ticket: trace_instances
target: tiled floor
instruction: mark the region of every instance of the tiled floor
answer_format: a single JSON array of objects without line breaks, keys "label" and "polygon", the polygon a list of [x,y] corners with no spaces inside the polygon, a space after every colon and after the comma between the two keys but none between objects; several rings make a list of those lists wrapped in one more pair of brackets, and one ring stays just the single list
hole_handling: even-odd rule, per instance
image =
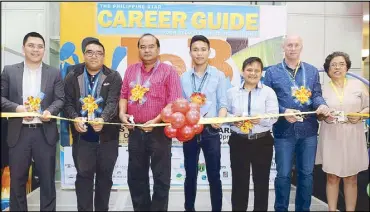
[{"label": "tiled floor", "polygon": [[[128,190],[112,190],[109,209],[111,211],[133,211],[130,195]],[[57,211],[77,211],[77,206],[76,198],[74,190],[61,190],[59,182],[57,185]],[[177,190],[171,190],[170,193],[169,204],[168,211],[184,211],[183,205],[184,201],[184,197],[183,190]],[[199,211],[211,211],[209,192],[206,190],[201,190],[197,194],[195,210]],[[39,188],[29,195],[28,200],[28,207],[29,211],[39,211]],[[231,190],[223,190],[223,211],[231,211]],[[327,205],[319,200],[313,197],[311,207],[311,211],[321,211],[328,210]],[[268,210],[272,211],[274,210],[273,206],[275,197],[274,190],[270,190],[269,197],[269,203]],[[289,211],[294,211],[295,188],[292,187],[290,200]],[[248,211],[253,211],[253,203],[254,199],[253,192],[252,190],[249,199],[249,204]]]}]

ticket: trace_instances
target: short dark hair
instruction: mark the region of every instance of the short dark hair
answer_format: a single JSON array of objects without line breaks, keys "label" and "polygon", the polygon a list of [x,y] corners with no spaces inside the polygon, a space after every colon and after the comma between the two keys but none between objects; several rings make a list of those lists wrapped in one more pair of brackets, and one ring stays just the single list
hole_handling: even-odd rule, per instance
[{"label": "short dark hair", "polygon": [[42,39],[44,45],[45,45],[45,41],[42,35],[36,32],[30,32],[24,36],[23,42],[23,46],[25,45],[29,37],[36,37]]},{"label": "short dark hair", "polygon": [[210,48],[210,42],[207,37],[206,37],[202,35],[197,35],[193,36],[190,42],[190,46],[189,48],[191,49],[193,43],[198,42],[196,41],[201,41],[207,43],[208,47],[209,50]]},{"label": "short dark hair", "polygon": [[330,54],[326,57],[324,65],[323,64],[325,72],[328,74],[328,73],[330,66],[330,62],[331,62],[333,58],[340,56],[341,56],[345,59],[347,68],[347,72],[351,67],[351,61],[349,55],[346,53],[338,51],[334,52]]},{"label": "short dark hair", "polygon": [[91,44],[93,44],[101,46],[103,48],[103,52],[105,53],[105,49],[102,43],[101,43],[97,40],[91,40],[87,42],[85,46],[85,51],[86,49],[86,47]]},{"label": "short dark hair", "polygon": [[84,53],[87,45],[87,43],[90,43],[88,42],[95,40],[93,41],[98,41],[99,43],[99,39],[92,37],[87,37],[83,39],[81,45],[82,52]]},{"label": "short dark hair", "polygon": [[260,63],[261,67],[261,72],[263,69],[263,64],[262,60],[258,57],[250,57],[246,59],[243,63],[242,68],[242,70],[243,72],[246,66],[252,64],[253,62],[257,62]]},{"label": "short dark hair", "polygon": [[155,38],[157,47],[159,48],[160,47],[160,43],[158,38],[152,34],[150,33],[146,33],[144,34],[140,37],[138,41],[137,46],[139,49],[141,39],[146,36],[153,36],[151,37]]}]

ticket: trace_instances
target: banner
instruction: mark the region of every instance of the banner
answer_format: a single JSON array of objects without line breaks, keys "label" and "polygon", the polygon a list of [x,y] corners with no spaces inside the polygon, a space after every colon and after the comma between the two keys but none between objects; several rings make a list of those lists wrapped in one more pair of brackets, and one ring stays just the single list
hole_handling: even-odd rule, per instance
[{"label": "banner", "polygon": [[[211,47],[210,64],[224,72],[229,82],[228,87],[239,86],[241,81],[240,71],[244,60],[251,56],[257,56],[261,58],[265,67],[278,63],[284,57],[281,49],[282,39],[286,32],[287,15],[285,6],[258,6],[208,3],[158,3],[152,2],[128,3],[62,2],[61,6],[60,55],[60,69],[64,77],[67,73],[68,66],[83,62],[83,53],[81,49],[81,42],[86,37],[97,37],[106,49],[105,65],[119,72],[123,78],[127,66],[139,62],[137,43],[140,36],[145,33],[152,33],[160,39],[160,60],[174,66],[180,76],[191,67],[192,63],[189,53],[189,45],[192,35],[203,34],[209,38]],[[75,173],[70,147],[73,141],[69,133],[68,123],[61,121],[61,174],[62,188],[74,188]],[[114,188],[127,188],[127,144],[128,130],[120,133],[120,148],[119,155],[114,172]],[[185,173],[183,166],[183,156],[181,143],[174,138],[172,152],[172,175],[171,186],[182,186]],[[230,133],[229,127],[224,126],[220,135],[222,143],[222,168],[220,172],[224,188],[231,185],[231,178],[229,148],[227,144]],[[208,186],[208,182],[205,172],[206,166],[202,155],[200,157],[198,187]],[[273,182],[276,172],[272,165],[270,177],[270,188],[273,188]]]}]

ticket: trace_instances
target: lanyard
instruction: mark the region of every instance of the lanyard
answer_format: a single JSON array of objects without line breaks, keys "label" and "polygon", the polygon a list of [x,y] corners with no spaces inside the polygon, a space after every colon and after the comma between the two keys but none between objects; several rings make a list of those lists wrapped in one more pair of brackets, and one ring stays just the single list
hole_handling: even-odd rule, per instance
[{"label": "lanyard", "polygon": [[156,70],[157,70],[160,63],[160,61],[157,61],[152,71],[152,72],[146,81],[142,84],[141,79],[141,68],[138,75],[137,76],[137,82],[135,83],[142,85],[144,87],[149,88],[150,86],[150,80]]},{"label": "lanyard", "polygon": [[[252,91],[251,89],[248,93],[248,116],[251,116],[251,109],[252,95]],[[241,98],[242,96],[240,103],[242,103],[238,106],[243,110],[242,108],[245,108],[243,107],[244,99],[244,94],[242,92]],[[257,95],[258,98],[259,94],[257,90],[256,89]],[[245,90],[244,85],[243,83],[243,90]]]},{"label": "lanyard", "polygon": [[206,72],[202,78],[202,80],[198,88],[199,89],[196,89],[195,80],[195,73],[192,74],[192,78],[193,92],[198,92],[200,93],[203,87],[208,75],[208,72]]},{"label": "lanyard", "polygon": [[252,91],[249,91],[248,98],[248,116],[251,116],[251,95]]},{"label": "lanyard", "polygon": [[306,85],[305,71],[304,64],[299,61],[298,65],[295,70],[294,73],[293,77],[286,68],[284,64],[284,61],[281,63],[283,68],[287,74],[294,87],[297,87],[298,88],[295,78],[297,72],[300,65],[302,68],[302,76],[303,80],[302,80],[304,88]]},{"label": "lanyard", "polygon": [[[340,102],[341,105],[343,103],[344,93],[344,87],[343,87],[341,95],[339,95],[339,93],[336,87],[333,83],[334,82],[330,81],[330,84],[334,91],[336,95]],[[344,82],[344,86],[346,85],[347,81],[347,79],[345,79]]]},{"label": "lanyard", "polygon": [[84,69],[84,76],[85,88],[85,92],[87,92],[86,96],[89,95],[94,96],[92,97],[96,98],[96,93],[99,77],[100,79],[100,75],[101,71],[99,71],[99,72],[96,76],[93,82],[93,86],[91,89],[91,86],[87,71],[86,66]]}]

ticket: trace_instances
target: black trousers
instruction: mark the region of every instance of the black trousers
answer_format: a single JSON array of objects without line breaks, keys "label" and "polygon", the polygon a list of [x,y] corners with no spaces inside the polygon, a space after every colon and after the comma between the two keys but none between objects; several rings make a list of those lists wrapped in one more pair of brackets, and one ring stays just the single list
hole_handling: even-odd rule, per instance
[{"label": "black trousers", "polygon": [[[118,140],[95,142],[89,142],[84,140],[80,140],[73,143],[72,148],[72,152],[75,165],[77,172],[75,187],[77,198],[77,207],[79,211],[93,211],[95,205],[95,211],[108,211],[110,194],[113,183],[112,176],[118,155]],[[95,174],[95,196],[93,201],[94,183],[94,176]]]},{"label": "black trousers", "polygon": [[[134,211],[168,211],[168,203],[171,175],[171,146],[172,144],[171,139],[165,136],[163,127],[155,127],[152,132],[145,132],[137,127],[130,131],[128,142],[129,161],[128,164],[128,184],[131,196]],[[150,196],[149,165],[151,168],[154,182],[152,199]]]},{"label": "black trousers", "polygon": [[270,133],[264,137],[253,140],[249,140],[248,138],[238,134],[232,133],[229,139],[230,153],[232,176],[232,194],[231,198],[233,211],[246,211],[248,206],[250,175],[250,165],[252,165],[252,174],[254,186],[254,211],[267,211],[268,205],[269,183],[269,177],[271,164],[273,153],[273,138]]},{"label": "black trousers", "polygon": [[10,211],[27,211],[26,183],[27,183],[29,172],[29,168],[33,159],[35,163],[35,167],[34,167],[39,175],[40,185],[40,211],[56,211],[56,196],[55,181],[56,145],[50,145],[47,141],[42,127],[34,128],[29,128],[22,125],[20,136],[17,144],[13,147],[9,148],[10,183]]}]

